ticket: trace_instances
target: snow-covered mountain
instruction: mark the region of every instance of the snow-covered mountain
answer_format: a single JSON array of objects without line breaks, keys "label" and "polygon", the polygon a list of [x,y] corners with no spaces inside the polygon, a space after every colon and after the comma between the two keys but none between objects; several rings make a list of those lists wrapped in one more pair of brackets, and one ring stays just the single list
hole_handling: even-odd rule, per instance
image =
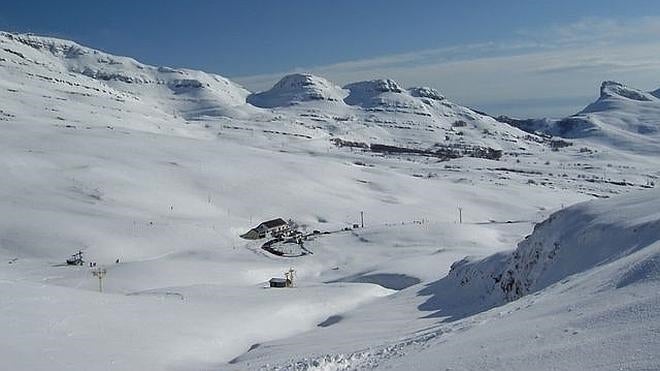
[{"label": "snow-covered mountain", "polygon": [[434,89],[426,87],[401,88],[398,83],[390,79],[384,79],[351,83],[341,89],[321,77],[305,74],[286,76],[268,91],[251,95],[247,101],[259,106],[271,108],[278,119],[295,120],[304,126],[318,130],[312,137],[320,135],[328,137],[338,146],[373,147],[390,152],[435,154],[440,157],[451,152],[453,156],[472,155],[486,151],[517,151],[521,148],[537,150],[543,146],[544,140],[499,122],[488,116],[451,102]]},{"label": "snow-covered mountain", "polygon": [[[457,369],[657,368],[657,253],[659,157],[657,151],[635,151],[592,134],[568,139],[531,134],[451,101],[432,88],[405,88],[390,78],[352,83],[342,87],[310,73],[286,76],[267,92],[252,93],[219,75],[184,69],[152,66],[54,38],[0,32],[0,290],[1,301],[0,352],[5,368],[39,370],[66,369],[256,369],[269,370],[436,369],[441,365]],[[586,114],[603,128],[619,126],[618,117],[647,122],[658,92],[638,96],[610,84],[600,105]],[[263,249],[265,240],[247,241],[238,237],[265,220],[290,218],[307,239],[281,245],[301,254],[281,256]],[[294,267],[295,288],[265,289],[264,284]],[[65,259],[79,250],[85,255],[85,266],[66,266]],[[652,147],[649,133],[628,139]],[[569,205],[597,198],[612,198],[573,206]]]},{"label": "snow-covered mountain", "polygon": [[[368,146],[372,144],[397,147],[399,151],[450,152],[473,154],[485,149],[492,151],[515,150],[521,147],[538,146],[538,140],[528,140],[528,134],[449,101],[432,88],[402,89],[394,80],[378,80],[353,83],[341,88],[324,78],[308,74],[287,75],[266,92],[252,93],[222,76],[184,69],[148,66],[131,58],[115,56],[67,41],[53,38],[2,33],[0,37],[0,56],[6,75],[5,84],[16,84],[18,95],[34,92],[33,103],[48,105],[57,100],[115,110],[110,116],[119,116],[126,110],[144,112],[149,118],[158,117],[189,121],[235,119],[245,120],[240,127],[247,130],[264,130],[302,137],[334,139],[335,143],[358,142]],[[108,95],[126,109],[111,106],[105,100]],[[79,110],[72,110],[66,118],[77,122]],[[54,92],[65,96],[43,95],[35,91]],[[35,87],[31,92],[23,91],[31,85]],[[8,99],[16,98],[17,94],[8,94]],[[111,126],[125,124],[108,122]],[[148,123],[130,123],[136,126]]]},{"label": "snow-covered mountain", "polygon": [[617,82],[605,81],[601,86],[599,99],[589,105],[578,114],[560,121],[556,124],[559,135],[570,138],[577,137],[593,137],[603,142],[611,141],[614,146],[627,146],[632,149],[657,150],[660,146],[660,99],[652,94],[628,87]]},{"label": "snow-covered mountain", "polygon": [[626,86],[620,83],[611,81],[606,81],[601,84],[599,98],[578,113],[560,120],[539,119],[517,120],[506,117],[499,117],[500,121],[509,123],[526,131],[543,133],[554,136],[572,139],[577,138],[583,138],[616,148],[637,152],[653,153],[660,149],[660,89],[653,92],[646,92]]},{"label": "snow-covered mountain", "polygon": [[120,99],[130,100],[150,109],[154,108],[169,114],[177,114],[189,119],[207,116],[243,117],[254,110],[245,104],[249,91],[221,76],[193,70],[164,67],[156,67],[143,64],[131,58],[112,55],[80,45],[71,41],[54,38],[20,34],[0,33],[1,56],[4,67],[10,71],[5,71],[5,78],[16,78],[22,80],[32,80],[40,84],[45,91],[60,90],[66,86],[79,90],[85,94],[100,95],[107,94],[116,96]]},{"label": "snow-covered mountain", "polygon": [[[424,109],[422,105],[418,104],[417,100],[411,99],[411,96],[394,81],[390,79],[382,79],[378,80],[366,81],[352,83],[345,86],[345,89],[349,90],[350,94],[346,99],[346,103],[352,105],[357,105],[366,108],[376,108],[396,110],[396,109],[403,110],[409,109],[413,111]],[[421,111],[420,114],[425,114]]]},{"label": "snow-covered mountain", "polygon": [[248,102],[256,106],[266,108],[281,107],[285,107],[308,101],[316,101],[341,102],[346,95],[344,90],[325,79],[311,74],[292,74],[284,77],[269,90],[264,92],[253,94],[248,97]]},{"label": "snow-covered mountain", "polygon": [[[150,116],[162,115],[191,120],[216,117],[263,121],[271,121],[273,116],[259,108],[268,108],[280,115],[296,118],[304,125],[317,131],[299,130],[294,134],[313,137],[333,135],[342,140],[390,145],[432,152],[434,146],[481,146],[497,150],[527,147],[540,138],[529,139],[527,133],[537,132],[570,139],[581,138],[630,150],[652,151],[659,146],[660,89],[649,93],[630,88],[615,82],[607,81],[602,84],[599,99],[577,114],[561,120],[515,120],[504,117],[497,120],[451,102],[434,89],[425,87],[403,88],[392,79],[384,79],[351,83],[342,88],[323,78],[309,74],[295,74],[284,77],[268,91],[253,94],[222,76],[187,69],[149,66],[127,57],[115,56],[65,40],[21,34],[0,33],[0,61],[11,74],[6,80],[21,85],[27,79],[38,85],[40,89],[57,91],[66,86],[75,90],[75,99],[113,97],[145,111],[151,111]],[[41,101],[50,99],[39,95]]]}]

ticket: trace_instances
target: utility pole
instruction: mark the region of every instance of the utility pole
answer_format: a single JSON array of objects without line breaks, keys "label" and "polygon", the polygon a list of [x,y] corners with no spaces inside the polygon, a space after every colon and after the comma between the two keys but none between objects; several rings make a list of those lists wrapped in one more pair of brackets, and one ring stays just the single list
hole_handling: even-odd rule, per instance
[{"label": "utility pole", "polygon": [[92,272],[93,275],[98,278],[99,282],[99,292],[103,293],[103,286],[102,282],[103,278],[107,272],[105,268],[96,268],[98,269],[94,269]]},{"label": "utility pole", "polygon": [[462,209],[459,205],[458,209],[459,215],[459,224],[462,224]]},{"label": "utility pole", "polygon": [[361,222],[361,228],[364,228],[364,211],[362,211],[360,212]]}]

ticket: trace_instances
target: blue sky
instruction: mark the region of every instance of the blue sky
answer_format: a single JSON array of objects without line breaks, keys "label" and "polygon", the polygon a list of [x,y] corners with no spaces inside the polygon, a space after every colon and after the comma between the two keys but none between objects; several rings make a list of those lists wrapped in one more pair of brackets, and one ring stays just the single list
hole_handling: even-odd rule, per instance
[{"label": "blue sky", "polygon": [[343,1],[266,1],[35,1],[4,1],[0,6],[0,29],[62,37],[115,54],[131,56],[145,63],[200,69],[233,78],[253,90],[265,89],[286,72],[308,71],[320,74],[340,84],[365,78],[392,77],[404,85],[430,85],[442,91],[455,101],[493,112],[536,116],[569,114],[594,98],[600,80],[615,79],[646,89],[660,88],[660,53],[654,54],[660,46],[660,2],[592,0],[570,1],[420,1]]}]

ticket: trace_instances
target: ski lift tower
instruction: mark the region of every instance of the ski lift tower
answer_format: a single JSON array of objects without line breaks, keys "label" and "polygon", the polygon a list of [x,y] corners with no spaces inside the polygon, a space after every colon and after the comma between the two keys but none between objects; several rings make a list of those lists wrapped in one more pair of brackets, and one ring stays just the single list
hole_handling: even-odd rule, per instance
[{"label": "ski lift tower", "polygon": [[101,267],[99,268],[95,268],[92,272],[93,276],[98,278],[99,282],[99,292],[102,293],[103,291],[103,279],[107,272],[105,268]]},{"label": "ski lift tower", "polygon": [[294,285],[294,276],[295,272],[293,268],[291,268],[286,272],[285,273],[286,287],[293,287]]}]

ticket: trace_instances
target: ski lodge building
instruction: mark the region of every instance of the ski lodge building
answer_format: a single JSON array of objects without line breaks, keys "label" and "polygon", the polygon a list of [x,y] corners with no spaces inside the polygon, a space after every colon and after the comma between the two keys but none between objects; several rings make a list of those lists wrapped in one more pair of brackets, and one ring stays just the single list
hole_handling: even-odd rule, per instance
[{"label": "ski lodge building", "polygon": [[288,231],[289,228],[287,223],[282,218],[279,218],[267,221],[266,221],[251,229],[239,237],[246,239],[254,240],[264,238],[269,235],[275,237],[276,237]]}]

